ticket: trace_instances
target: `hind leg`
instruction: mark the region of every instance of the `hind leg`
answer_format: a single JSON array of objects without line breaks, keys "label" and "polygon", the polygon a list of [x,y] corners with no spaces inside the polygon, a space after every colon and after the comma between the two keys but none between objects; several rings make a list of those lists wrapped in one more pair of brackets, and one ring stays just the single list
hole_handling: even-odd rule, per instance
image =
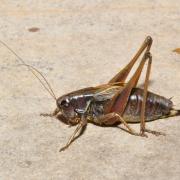
[{"label": "hind leg", "polygon": [[162,135],[165,136],[166,134],[162,132],[151,130],[147,128],[146,128],[142,131],[149,133],[150,133],[156,136]]},{"label": "hind leg", "polygon": [[161,135],[165,135],[164,133],[156,131],[151,130],[146,128],[145,125],[145,117],[146,103],[147,97],[148,87],[150,72],[151,70],[152,58],[151,54],[149,54],[148,59],[149,59],[147,68],[145,80],[144,85],[143,101],[142,103],[141,112],[140,118],[141,120],[140,127],[140,131],[143,135],[145,132],[153,134],[157,136]]},{"label": "hind leg", "polygon": [[144,51],[145,49],[145,53],[143,54],[145,54],[150,51],[150,50],[152,43],[153,40],[152,39],[150,36],[147,36],[143,43],[135,55],[129,63],[117,74],[109,81],[109,83],[124,82],[125,82],[128,75],[136,62],[140,56]]},{"label": "hind leg", "polygon": [[151,56],[150,52],[147,52],[143,57],[135,73],[134,74],[124,87],[123,90],[121,90],[115,94],[110,103],[109,108],[107,111],[108,112],[113,112],[117,113],[122,117],[124,111],[128,101],[130,95],[133,88],[136,87],[137,84],[140,77],[141,73],[146,61],[148,62],[148,64],[146,72],[146,76],[144,84],[143,98],[143,102],[141,107],[140,124],[140,132],[144,137],[145,133],[146,132],[151,133],[155,135],[162,135],[164,134],[159,132],[148,130],[150,129],[145,128],[145,112],[146,106],[147,92],[150,73],[152,60],[152,56]]}]

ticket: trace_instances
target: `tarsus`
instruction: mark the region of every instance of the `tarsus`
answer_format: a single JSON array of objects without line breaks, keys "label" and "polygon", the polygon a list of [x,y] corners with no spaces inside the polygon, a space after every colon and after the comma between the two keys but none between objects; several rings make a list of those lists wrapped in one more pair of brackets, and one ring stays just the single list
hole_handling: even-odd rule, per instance
[{"label": "tarsus", "polygon": [[[14,51],[6,44],[2,41],[0,39],[0,43],[2,44],[10,51],[20,60],[22,64],[19,65],[23,65],[27,67],[31,72],[39,81],[41,84],[49,93],[56,101],[57,99],[52,89],[52,88],[47,80],[42,74],[41,72],[34,67],[25,63],[25,61]],[[37,73],[43,78],[46,83],[48,87],[46,87],[42,80],[38,77],[36,73]]]}]

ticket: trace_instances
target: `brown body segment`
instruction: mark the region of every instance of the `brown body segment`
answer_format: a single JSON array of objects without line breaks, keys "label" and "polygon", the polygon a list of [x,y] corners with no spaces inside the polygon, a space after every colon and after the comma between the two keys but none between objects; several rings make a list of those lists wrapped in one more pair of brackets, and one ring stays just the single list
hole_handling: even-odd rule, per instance
[{"label": "brown body segment", "polygon": [[[169,117],[170,114],[172,109],[173,109],[173,104],[171,100],[159,95],[152,93],[153,92],[148,92],[147,95],[146,103],[145,116],[145,120],[146,122],[154,120],[161,118]],[[143,99],[143,89],[138,88],[134,88],[130,96],[124,112],[123,114],[123,118],[127,121],[125,122],[140,122],[140,118],[141,110]]]},{"label": "brown body segment", "polygon": [[[109,102],[110,104],[113,97],[117,92],[121,91],[124,87],[125,86],[118,86],[116,85],[112,86],[108,86],[108,85],[102,89],[97,89],[95,92],[93,89],[87,93],[92,94],[95,98],[95,102],[90,106],[94,108],[92,109],[94,110],[90,111],[88,115],[90,119],[97,124],[101,124],[102,122],[98,120],[103,117],[100,116],[106,115],[108,114]],[[147,93],[146,107],[145,116],[145,120],[146,122],[154,120],[161,118],[165,118],[170,116],[173,109],[173,104],[171,100],[157,94],[156,94],[149,91]],[[140,122],[141,109],[143,100],[143,89],[139,88],[133,88],[130,95],[124,111],[122,115],[122,119],[123,117],[126,122]],[[116,121],[112,122],[110,124],[116,123]],[[101,112],[99,111],[102,110]]]}]

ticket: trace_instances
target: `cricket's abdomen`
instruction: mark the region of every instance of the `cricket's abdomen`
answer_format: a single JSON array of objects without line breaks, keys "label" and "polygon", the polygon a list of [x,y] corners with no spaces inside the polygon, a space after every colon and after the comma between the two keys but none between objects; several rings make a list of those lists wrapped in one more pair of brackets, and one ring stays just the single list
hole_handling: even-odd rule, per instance
[{"label": "cricket's abdomen", "polygon": [[[153,93],[149,92],[148,91],[146,103],[145,117],[145,121],[150,121],[168,116],[170,113],[170,112],[172,109],[173,104],[171,100]],[[128,122],[140,122],[140,116],[142,107],[143,95],[143,90],[138,88],[134,88],[130,96],[124,112],[123,114],[123,118]]]}]

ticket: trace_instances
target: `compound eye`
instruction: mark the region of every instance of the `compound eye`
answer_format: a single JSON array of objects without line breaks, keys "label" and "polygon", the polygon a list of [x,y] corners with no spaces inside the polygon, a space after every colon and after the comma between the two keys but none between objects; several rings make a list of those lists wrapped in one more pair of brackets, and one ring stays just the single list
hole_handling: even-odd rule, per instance
[{"label": "compound eye", "polygon": [[65,100],[62,100],[61,103],[61,107],[68,107],[69,106],[69,102],[66,98]]}]

